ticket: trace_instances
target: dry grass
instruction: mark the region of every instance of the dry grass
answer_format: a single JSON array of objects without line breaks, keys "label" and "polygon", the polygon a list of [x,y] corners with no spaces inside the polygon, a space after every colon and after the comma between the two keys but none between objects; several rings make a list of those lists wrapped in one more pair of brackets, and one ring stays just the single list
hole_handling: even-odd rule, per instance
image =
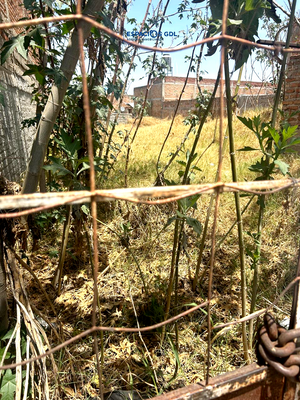
[{"label": "dry grass", "polygon": [[[156,206],[134,205],[117,202],[110,205],[99,205],[99,230],[100,268],[106,271],[99,274],[99,290],[103,325],[128,327],[138,325],[133,310],[133,303],[137,311],[139,323],[144,326],[152,324],[162,319],[173,246],[173,224],[163,230],[169,218],[176,214],[176,205]],[[103,385],[105,393],[122,388],[139,390],[143,396],[150,397],[161,391],[171,390],[203,379],[205,370],[207,327],[204,309],[199,311],[179,322],[179,351],[180,366],[177,377],[172,381],[175,365],[175,355],[171,345],[175,340],[174,325],[168,327],[166,342],[160,343],[160,331],[142,335],[151,357],[147,356],[146,351],[138,335],[128,334],[104,334],[104,380]],[[259,290],[258,307],[264,307],[273,300],[294,276],[299,238],[299,199],[297,191],[287,191],[268,198],[263,231],[261,277]],[[38,254],[32,254],[36,272],[53,298],[62,323],[65,337],[75,334],[90,326],[93,291],[86,241],[83,237],[83,249],[76,249],[71,239],[68,248],[68,258],[65,266],[63,292],[57,299],[50,283],[57,261],[53,254],[53,249],[58,248],[61,238],[59,229],[51,244],[46,242],[50,236],[46,235]],[[230,321],[240,317],[240,287],[237,233],[235,228],[217,252],[216,257],[213,292],[216,300],[212,312],[213,324]],[[129,172],[129,186],[148,186],[154,183],[157,156],[171,121],[145,118],[132,147]],[[81,388],[75,397],[94,396],[99,386],[96,375],[95,358],[91,349],[92,338],[89,338],[69,348],[73,356],[72,363],[63,351],[57,355],[62,379],[66,387]],[[181,255],[179,266],[179,286],[178,293],[180,308],[170,310],[175,314],[185,309],[187,304],[199,303],[205,300],[207,293],[207,268],[210,256],[210,231],[208,236],[202,264],[203,283],[192,293],[189,274],[193,275],[198,253],[200,237],[190,228],[186,228],[187,252]],[[215,336],[211,355],[212,359],[211,375],[219,374],[244,365],[240,327],[235,326]],[[215,179],[218,145],[216,141],[197,163],[202,172],[197,172],[194,182],[211,182]],[[217,240],[221,239],[235,220],[234,201],[232,194],[222,194]],[[247,167],[260,157],[258,152],[236,152],[239,180],[252,180],[256,177]],[[187,130],[181,118],[177,117],[162,158],[162,166],[167,162],[169,153],[174,151]],[[253,135],[235,118],[236,148],[255,145]],[[197,151],[199,156],[211,142],[217,128],[215,120],[209,120],[205,125]],[[244,231],[256,232],[258,206],[253,202],[244,216]],[[106,185],[110,187],[120,187],[124,185],[124,174],[117,171],[124,171],[124,158],[120,159]],[[204,224],[209,197],[204,195],[198,201],[198,208],[190,213]],[[292,297],[289,293],[279,305],[276,315],[279,319],[289,314]],[[227,143],[225,143],[223,171],[223,181],[231,181],[231,175]],[[178,171],[183,168],[175,161],[165,177],[178,181]],[[289,155],[288,160],[295,178],[299,175],[299,158]],[[33,299],[38,308],[48,314],[44,300],[38,296]],[[75,378],[69,372],[71,364],[80,372]],[[247,279],[250,286],[252,273],[247,259]],[[194,136],[192,133],[185,146],[185,151],[191,147]],[[153,382],[153,366],[158,376],[157,388]],[[143,286],[137,262],[141,270],[147,286],[147,291]],[[254,246],[250,238],[245,234],[246,246]],[[247,197],[241,199],[243,207],[248,201]],[[28,276],[29,291],[33,283]],[[124,224],[129,228],[128,235],[124,230]],[[121,130],[130,126],[120,126]]]},{"label": "dry grass", "polygon": [[[132,146],[132,151],[130,156],[129,177],[129,187],[140,187],[153,185],[156,177],[156,165],[158,155],[164,140],[168,132],[170,124],[170,120],[166,119],[163,120],[152,117],[145,117],[139,130],[136,138]],[[218,120],[214,119],[208,119],[203,128],[197,150],[198,155],[195,164],[203,171],[197,175],[192,183],[213,182],[215,178],[217,165],[219,144],[219,127]],[[168,161],[171,153],[175,151],[188,130],[188,126],[184,125],[182,116],[177,116],[174,123],[170,136],[163,151],[160,164],[161,169]],[[236,158],[239,180],[253,180],[255,177],[253,173],[248,170],[248,166],[260,158],[260,152],[242,152],[236,151]],[[245,146],[257,146],[256,139],[252,133],[234,116],[235,144],[236,150],[243,148]],[[222,180],[229,183],[232,179],[231,173],[228,138],[225,130],[224,148],[223,171]],[[124,187],[124,165],[125,151],[117,167],[117,170],[110,180],[107,186],[112,187]],[[182,167],[175,161],[168,170],[165,177],[179,182],[178,172]],[[194,138],[194,133],[190,133],[189,138],[185,143],[184,150],[176,160],[186,161],[184,152],[191,149]],[[131,123],[124,125],[119,125],[118,130],[130,130]],[[246,116],[251,118],[260,111],[249,111]],[[199,158],[212,142],[213,143],[200,159]],[[299,170],[300,162],[297,165],[296,169]]]}]

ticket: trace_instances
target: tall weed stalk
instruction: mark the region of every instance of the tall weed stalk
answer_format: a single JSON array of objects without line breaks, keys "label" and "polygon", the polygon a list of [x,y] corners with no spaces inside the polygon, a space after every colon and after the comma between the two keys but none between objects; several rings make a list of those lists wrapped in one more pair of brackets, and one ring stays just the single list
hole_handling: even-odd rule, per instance
[{"label": "tall weed stalk", "polygon": [[[213,200],[214,196],[212,194],[210,201],[207,211],[205,222],[203,230],[202,236],[199,253],[196,266],[195,275],[192,284],[192,290],[195,291],[198,283],[201,284],[204,278],[205,272],[206,274],[207,269],[205,269],[200,278],[199,276],[201,264],[207,233],[209,223],[209,219],[211,214],[213,204]],[[234,98],[236,98],[238,94],[239,89],[242,75],[243,65],[240,69],[237,84],[235,90]],[[227,132],[224,137],[222,149],[224,155],[225,146],[227,139]],[[235,222],[230,230],[222,240],[221,243],[222,243],[233,228],[235,226],[236,222]],[[217,170],[215,181],[217,180],[218,172]],[[218,247],[220,246],[220,242],[217,246]]]},{"label": "tall weed stalk", "polygon": [[[239,243],[241,286],[242,315],[242,317],[246,317],[247,291],[246,285],[245,262],[244,240],[243,238],[243,227],[239,193],[235,192],[234,194],[237,219],[238,235]],[[233,132],[232,119],[232,102],[230,86],[230,79],[229,68],[228,55],[226,55],[224,64],[225,72],[225,82],[226,94],[227,106],[228,126],[228,130],[229,144],[231,165],[232,175],[233,182],[237,182],[237,174],[235,154],[234,136]],[[246,322],[242,322],[242,336],[244,353],[244,357],[247,362],[249,359],[246,326]]]},{"label": "tall weed stalk", "polygon": [[[196,202],[198,197],[194,200],[191,198],[186,199],[185,201],[190,202],[188,206],[183,209],[181,200],[178,203],[178,207],[177,216],[175,219],[175,224],[173,240],[173,245],[171,266],[168,289],[167,293],[165,313],[165,319],[167,319],[170,311],[171,299],[174,284],[174,280],[176,271],[176,264],[178,264],[181,250],[182,247],[180,237],[181,239],[184,226],[185,222],[188,218],[186,214],[189,208],[194,206]],[[220,77],[220,73],[219,71],[215,85],[214,89],[207,107],[203,115],[196,135],[194,141],[191,152],[190,152],[185,165],[185,169],[183,173],[182,184],[184,185],[188,183],[189,179],[189,174],[191,170],[192,165],[192,161],[195,159],[196,149],[198,143],[201,135],[202,129],[212,107],[215,96],[219,85]],[[162,341],[165,333],[163,330]],[[175,286],[175,297],[177,290]]]}]

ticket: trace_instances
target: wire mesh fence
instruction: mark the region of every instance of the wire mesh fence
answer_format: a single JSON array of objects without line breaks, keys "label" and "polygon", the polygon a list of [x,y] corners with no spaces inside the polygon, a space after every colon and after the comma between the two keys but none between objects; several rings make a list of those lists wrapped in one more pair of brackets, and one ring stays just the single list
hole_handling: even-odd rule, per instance
[{"label": "wire mesh fence", "polygon": [[[41,193],[31,193],[31,179],[35,172],[26,176],[24,186],[28,185],[29,190],[23,190],[23,194],[0,196],[1,219],[18,218],[64,205],[90,204],[91,210],[93,252],[91,262],[93,273],[92,327],[67,340],[59,332],[56,339],[61,343],[52,348],[43,329],[35,323],[32,309],[28,308],[29,302],[21,287],[16,287],[19,277],[16,259],[24,268],[29,269],[10,246],[4,245],[9,266],[8,275],[15,300],[18,306],[17,322],[20,328],[22,312],[28,332],[26,353],[18,354],[15,362],[4,363],[6,352],[2,356],[0,371],[16,368],[19,385],[22,380],[22,366],[26,367],[27,385],[37,372],[39,382],[31,384],[42,391],[44,398],[50,398],[50,394],[46,371],[46,357],[62,349],[68,352],[68,345],[90,335],[93,339],[94,350],[98,373],[100,397],[104,397],[101,383],[103,376],[103,334],[100,338],[100,350],[97,332],[130,332],[141,333],[160,328],[200,309],[204,309],[207,316],[206,359],[206,384],[209,384],[211,359],[212,333],[215,329],[222,329],[231,324],[243,324],[244,350],[244,358],[248,359],[246,323],[264,313],[266,309],[256,311],[253,307],[250,313],[246,311],[245,298],[241,300],[242,304],[242,317],[228,323],[213,325],[212,308],[215,300],[213,295],[214,269],[217,247],[217,235],[220,200],[223,192],[234,192],[236,205],[241,192],[263,197],[299,186],[299,179],[265,180],[258,180],[250,182],[236,182],[222,183],[222,174],[223,148],[225,125],[225,100],[223,94],[228,74],[226,70],[226,51],[228,43],[234,43],[248,47],[264,49],[270,52],[278,52],[278,44],[261,44],[228,34],[228,0],[224,1],[220,34],[174,48],[164,48],[157,46],[148,46],[136,41],[129,40],[98,22],[91,12],[82,14],[82,1],[78,0],[75,14],[69,15],[36,18],[0,24],[0,32],[12,28],[29,27],[69,21],[75,21],[78,37],[78,52],[81,70],[84,116],[90,169],[89,182],[90,190]],[[92,27],[130,46],[154,52],[168,53],[216,42],[221,43],[220,82],[219,151],[216,183],[196,185],[189,184],[174,186],[159,186],[139,188],[108,189],[102,190],[97,189],[97,172],[95,168],[95,155],[91,122],[91,101],[85,64],[84,43],[87,33]],[[201,194],[211,194],[214,201],[214,208],[208,270],[208,287],[204,302],[198,305],[192,306],[187,310],[161,322],[147,327],[137,328],[101,326],[101,309],[98,284],[99,277],[98,230],[99,225],[97,202],[117,202],[121,200],[138,204],[161,205],[189,198]],[[49,125],[49,135],[55,121],[47,115],[48,109],[42,113],[35,142],[39,145],[42,124]],[[284,56],[282,67],[283,76],[287,54],[300,52],[300,48],[289,48],[289,38],[284,46],[280,43],[280,51]],[[49,97],[51,110],[58,114],[61,105],[51,99],[52,93]],[[284,292],[277,297],[280,298],[298,282],[297,277],[291,281]],[[54,378],[58,387],[61,385],[55,375],[57,370],[53,356],[51,359]],[[242,221],[240,211],[234,218],[240,228]],[[232,112],[229,101],[227,105],[228,119]],[[19,330],[16,325],[15,334],[18,341]],[[235,153],[235,149],[230,147],[231,158]],[[42,152],[40,164],[46,155]],[[276,114],[278,103],[273,106]],[[55,397],[59,397],[59,391],[55,391]],[[273,308],[276,299],[268,308]],[[22,390],[19,386],[19,397]],[[29,373],[29,365],[33,372]],[[239,248],[244,251],[243,246]],[[139,126],[138,122],[136,132]]]}]

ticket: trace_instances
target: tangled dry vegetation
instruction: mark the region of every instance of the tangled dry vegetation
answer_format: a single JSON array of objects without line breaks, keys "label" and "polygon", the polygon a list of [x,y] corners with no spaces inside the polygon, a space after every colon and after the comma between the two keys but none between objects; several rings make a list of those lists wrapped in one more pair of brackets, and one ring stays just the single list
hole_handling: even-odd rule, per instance
[{"label": "tangled dry vegetation", "polygon": [[[163,320],[166,294],[171,264],[174,225],[166,222],[176,214],[176,204],[158,206],[134,205],[119,202],[98,204],[100,271],[98,279],[99,299],[102,317],[97,323],[107,326],[126,327],[147,326]],[[205,375],[207,329],[206,310],[201,309],[178,322],[179,334],[179,349],[175,349],[175,334],[174,325],[167,326],[165,340],[161,342],[162,332],[158,330],[146,334],[104,333],[103,388],[106,395],[115,389],[137,390],[142,397],[152,397],[158,393],[201,381]],[[61,293],[58,297],[51,283],[57,263],[62,233],[61,224],[53,224],[53,214],[49,213],[43,228],[43,235],[37,250],[27,254],[31,266],[54,305],[57,317],[51,311],[37,284],[27,270],[23,272],[31,302],[37,314],[49,323],[46,327],[51,346],[69,338],[90,327],[93,296],[93,285],[88,242],[90,238],[89,219],[79,233],[73,226],[68,245]],[[299,240],[299,198],[297,190],[288,190],[267,198],[266,216],[263,231],[258,308],[268,306],[294,277]],[[214,273],[212,319],[213,325],[238,319],[241,313],[240,284],[237,233],[235,227],[223,243],[218,246]],[[92,398],[97,395],[99,387],[91,336],[55,354],[61,384],[66,398]],[[130,187],[152,185],[155,179],[155,163],[169,122],[146,117],[133,144],[128,173]],[[207,297],[211,231],[209,232],[201,268],[201,280],[194,293],[190,288],[199,249],[200,238],[189,226],[185,232],[185,246],[179,263],[178,308],[170,310],[172,315],[178,314],[192,304],[204,302]],[[220,331],[214,331],[211,355],[211,375],[216,375],[244,365],[240,325],[235,325]],[[218,145],[217,138],[196,165],[202,170],[197,172],[193,183],[211,182],[215,180]],[[222,194],[217,236],[218,244],[235,221],[233,194]],[[260,154],[253,152],[237,153],[237,160],[239,180],[252,180],[256,177],[247,168]],[[162,163],[168,161],[168,154],[176,149],[186,129],[179,116],[175,122],[170,139],[163,154]],[[244,214],[244,232],[256,231],[258,206],[254,200]],[[216,120],[211,120],[205,125],[198,150],[199,156],[211,142],[217,129]],[[236,149],[253,143],[253,137],[239,121],[235,120]],[[106,185],[110,187],[124,187],[124,160],[122,157]],[[204,223],[210,196],[202,195],[192,213],[193,217]],[[291,303],[291,292],[278,305],[276,315],[280,320],[289,315]],[[225,141],[223,180],[230,181],[231,177],[228,145]],[[300,163],[296,156],[290,154],[291,175],[298,178]],[[167,179],[178,180],[179,163],[174,162],[166,174]],[[251,283],[252,271],[247,260],[247,281]],[[252,237],[245,235],[246,247],[253,247]],[[178,374],[174,377],[176,358],[179,362]],[[243,208],[250,197],[241,197]],[[184,147],[188,149],[193,138],[191,137]],[[185,155],[181,153],[179,160],[184,160]],[[130,126],[119,126],[124,130]],[[254,351],[250,356],[255,359]]]}]

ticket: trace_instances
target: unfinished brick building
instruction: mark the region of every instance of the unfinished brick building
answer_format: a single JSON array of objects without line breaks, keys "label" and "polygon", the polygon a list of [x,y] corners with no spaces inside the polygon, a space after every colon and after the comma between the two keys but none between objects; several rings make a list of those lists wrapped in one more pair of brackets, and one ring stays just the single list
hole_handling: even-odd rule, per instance
[{"label": "unfinished brick building", "polygon": [[[26,66],[27,61],[15,51],[9,58],[4,65],[0,66],[0,83],[4,88],[3,92],[5,106],[0,105],[0,171],[3,176],[12,181],[19,181],[22,172],[25,171],[27,162],[29,156],[34,133],[34,129],[21,129],[21,121],[35,116],[35,105],[31,103],[31,95],[32,89],[31,85],[35,82],[32,77],[23,76]],[[20,0],[0,0],[0,22],[8,22],[17,21],[26,16],[25,10],[20,4]],[[0,30],[0,48],[7,39],[17,35],[20,31],[13,29],[8,30],[10,31]]]},{"label": "unfinished brick building", "polygon": [[[179,97],[184,85],[185,77],[166,76],[164,79],[157,79],[153,80],[148,96],[148,99],[151,104],[149,114],[155,117],[164,118],[172,116]],[[239,94],[239,102],[238,107],[243,107],[248,103],[249,108],[253,107],[269,105],[273,98],[274,93],[274,89],[272,85],[259,82],[248,82],[242,81],[240,85]],[[178,113],[187,116],[189,111],[195,108],[195,100],[198,93],[198,87],[196,78],[188,78],[186,87],[182,96]],[[215,79],[203,79],[200,83],[201,90],[204,91],[212,92],[214,87]],[[146,90],[146,86],[134,88],[134,97],[144,97]],[[231,81],[232,90],[236,87],[237,81]],[[218,100],[216,100],[215,110],[218,108]]]}]

